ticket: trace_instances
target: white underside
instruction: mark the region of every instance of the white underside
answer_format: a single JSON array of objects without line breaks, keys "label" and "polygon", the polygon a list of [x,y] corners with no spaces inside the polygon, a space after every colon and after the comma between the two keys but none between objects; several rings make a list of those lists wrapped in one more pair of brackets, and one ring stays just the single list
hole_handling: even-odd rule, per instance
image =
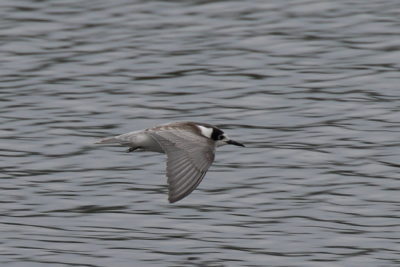
[{"label": "white underside", "polygon": [[143,150],[164,153],[164,151],[158,143],[150,136],[144,132],[142,131],[136,131],[134,132],[127,133],[116,137],[117,140],[123,145],[129,146],[130,147],[142,149]]}]

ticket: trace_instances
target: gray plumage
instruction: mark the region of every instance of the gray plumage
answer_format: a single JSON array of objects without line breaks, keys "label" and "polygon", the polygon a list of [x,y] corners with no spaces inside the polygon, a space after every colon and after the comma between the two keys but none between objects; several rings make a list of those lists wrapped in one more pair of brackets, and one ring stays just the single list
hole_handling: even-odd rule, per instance
[{"label": "gray plumage", "polygon": [[199,185],[213,161],[216,147],[226,144],[231,144],[240,146],[244,145],[229,139],[223,131],[211,125],[203,123],[187,122],[174,122],[139,131],[132,132],[109,138],[103,139],[96,143],[118,143],[122,145],[129,146],[129,152],[133,151],[137,149],[148,151],[152,151],[167,154],[167,172],[169,195],[169,201],[172,203],[182,199],[188,195]]}]

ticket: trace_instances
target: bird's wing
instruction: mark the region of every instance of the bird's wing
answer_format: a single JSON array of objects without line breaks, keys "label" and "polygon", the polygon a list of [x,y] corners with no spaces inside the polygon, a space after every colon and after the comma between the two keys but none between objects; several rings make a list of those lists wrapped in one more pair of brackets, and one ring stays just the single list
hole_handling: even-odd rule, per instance
[{"label": "bird's wing", "polygon": [[169,194],[169,202],[173,203],[187,196],[199,185],[213,161],[215,148],[214,143],[206,138],[187,131],[171,130],[164,130],[166,131],[149,132],[150,136],[157,141],[164,150],[167,155],[167,171]]}]

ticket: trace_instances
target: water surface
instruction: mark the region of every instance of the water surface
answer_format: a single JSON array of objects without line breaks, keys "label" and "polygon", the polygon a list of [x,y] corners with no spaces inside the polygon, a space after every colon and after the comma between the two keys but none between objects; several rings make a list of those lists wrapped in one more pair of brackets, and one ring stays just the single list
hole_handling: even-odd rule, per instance
[{"label": "water surface", "polygon": [[[400,66],[399,11],[397,1],[198,1],[3,1],[0,5],[1,68],[0,109],[0,191],[0,264],[7,266],[256,266],[397,266],[400,262],[400,220],[399,169],[400,111],[399,70]],[[198,189],[177,204],[168,204],[165,174],[165,156],[152,153],[125,153],[123,147],[100,147],[93,144],[97,139],[176,120],[190,120],[211,123],[223,128],[231,137],[246,144],[246,148],[227,146],[219,149],[215,161]]]}]

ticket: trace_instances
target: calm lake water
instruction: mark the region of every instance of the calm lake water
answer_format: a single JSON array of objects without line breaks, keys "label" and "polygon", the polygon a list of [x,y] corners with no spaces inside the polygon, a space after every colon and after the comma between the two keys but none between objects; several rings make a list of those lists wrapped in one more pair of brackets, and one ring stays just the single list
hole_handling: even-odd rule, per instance
[{"label": "calm lake water", "polygon": [[[399,1],[320,1],[314,0],[282,1],[150,1],[5,0],[0,3],[1,70],[0,107],[0,265],[13,267],[60,266],[106,267],[111,266],[200,266],[204,267],[247,266],[400,266],[400,7]],[[98,139],[177,120],[192,120],[218,125],[233,138],[246,144],[246,148],[228,146],[219,148],[215,161],[200,186],[190,196],[174,204],[168,204],[165,171],[165,155],[151,153],[125,153],[124,147],[105,147],[92,144]]]}]

